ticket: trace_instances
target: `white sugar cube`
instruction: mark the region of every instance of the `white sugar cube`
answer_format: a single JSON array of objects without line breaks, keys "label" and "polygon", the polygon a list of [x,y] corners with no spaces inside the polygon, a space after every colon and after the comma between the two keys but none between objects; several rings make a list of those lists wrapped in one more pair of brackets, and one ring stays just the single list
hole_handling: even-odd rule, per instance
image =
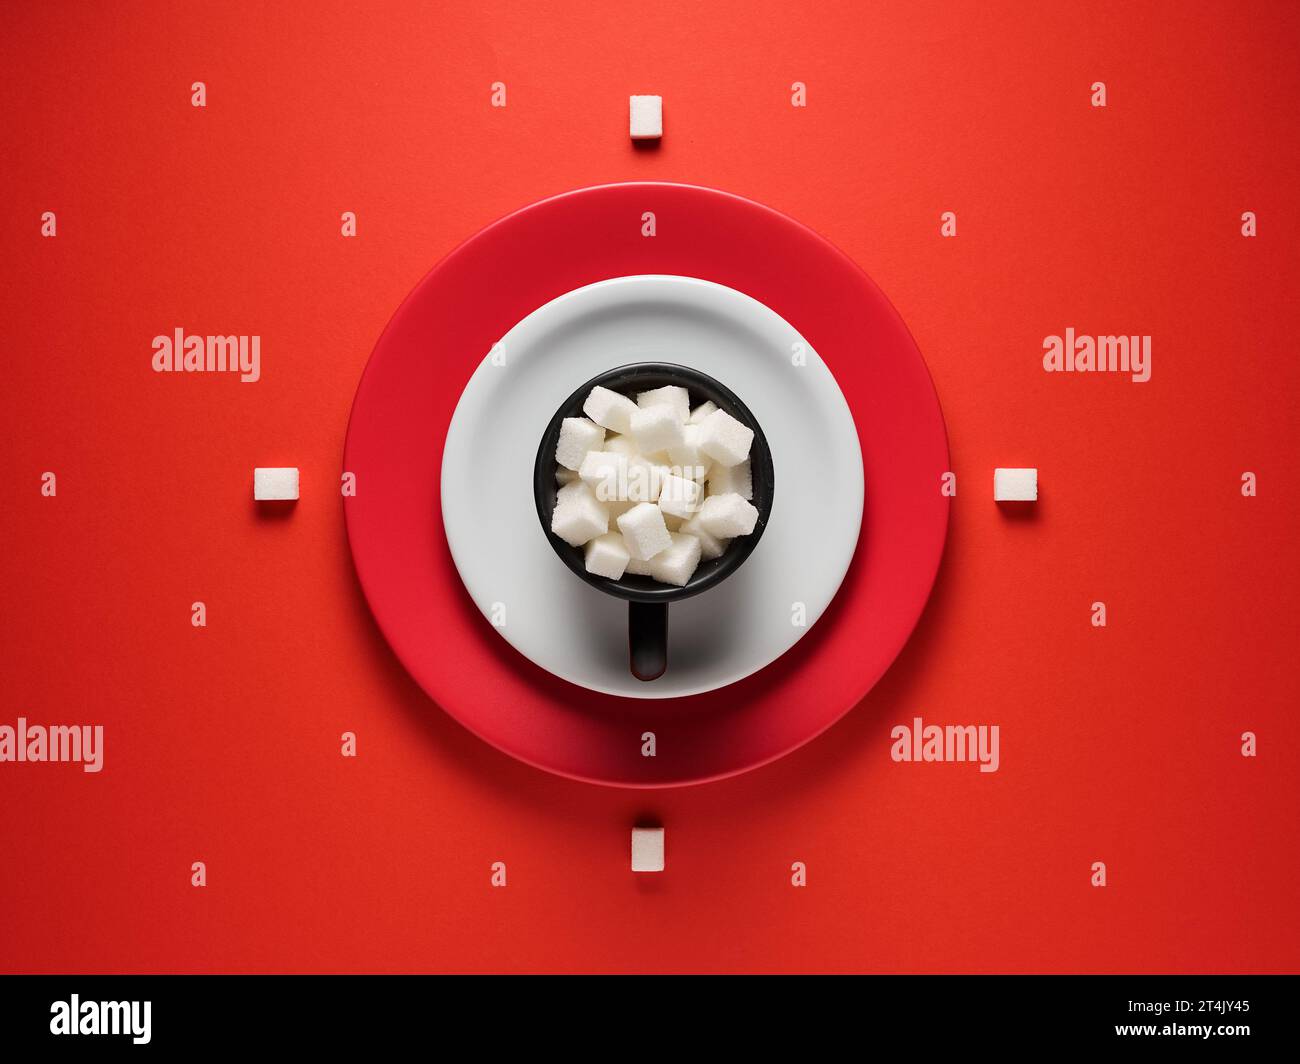
[{"label": "white sugar cube", "polygon": [[753,532],[758,516],[758,510],[749,502],[741,498],[738,493],[711,496],[705,499],[698,513],[698,519],[703,528],[715,537],[730,538],[740,535],[748,535]]},{"label": "white sugar cube", "polygon": [[700,484],[671,473],[664,477],[658,503],[661,510],[666,514],[687,519],[698,510],[703,500],[703,490]]},{"label": "white sugar cube", "polygon": [[715,536],[704,528],[697,514],[680,524],[680,532],[693,536],[699,540],[702,559],[709,560],[719,557],[724,553],[728,545],[728,540]]},{"label": "white sugar cube", "polygon": [[747,459],[730,467],[715,465],[711,468],[708,475],[708,495],[739,494],[743,499],[752,500],[752,485],[751,462]]},{"label": "white sugar cube", "polygon": [[610,532],[589,541],[585,548],[585,567],[587,572],[614,580],[622,579],[630,557],[621,533]]},{"label": "white sugar cube", "polygon": [[626,396],[600,386],[595,386],[584,402],[583,411],[594,423],[616,433],[628,433],[630,429],[631,416],[638,409],[637,404]]},{"label": "white sugar cube", "polygon": [[651,575],[656,581],[681,587],[686,585],[700,563],[702,552],[701,544],[698,538],[678,532],[670,533],[670,545],[650,559]]},{"label": "white sugar cube", "polygon": [[635,441],[628,435],[607,435],[602,445],[604,450],[626,455],[630,458],[639,454]]},{"label": "white sugar cube", "polygon": [[629,559],[625,571],[625,575],[629,575],[652,576],[651,561],[634,558],[629,555]]},{"label": "white sugar cube", "polygon": [[712,459],[705,455],[699,448],[700,426],[695,424],[686,424],[683,430],[683,443],[669,449],[671,465],[678,467],[681,471],[680,475],[689,479],[703,480],[713,465]]},{"label": "white sugar cube", "polygon": [[637,394],[637,405],[642,408],[646,408],[656,405],[668,405],[676,412],[680,421],[684,424],[690,419],[689,393],[686,388],[678,386],[666,386]]},{"label": "white sugar cube", "polygon": [[601,503],[628,499],[628,459],[626,455],[607,451],[590,451],[584,458],[578,473],[583,482],[588,485]]},{"label": "white sugar cube", "polygon": [[641,503],[616,518],[616,525],[622,533],[630,556],[645,561],[669,546],[671,542],[670,535],[664,523],[663,514],[657,505],[650,503]]},{"label": "white sugar cube", "polygon": [[688,424],[700,424],[704,419],[719,408],[710,400],[703,403],[692,410],[688,419]]},{"label": "white sugar cube", "polygon": [[631,835],[631,871],[636,872],[662,872],[665,867],[665,836],[663,828],[639,828],[633,827]]},{"label": "white sugar cube", "polygon": [[754,434],[753,430],[720,409],[707,416],[699,425],[698,445],[701,451],[717,463],[726,467],[733,466],[748,458]]},{"label": "white sugar cube", "polygon": [[557,465],[556,472],[556,483],[561,486],[567,485],[578,479],[578,472]]},{"label": "white sugar cube", "polygon": [[254,467],[254,499],[261,501],[276,501],[297,500],[299,496],[299,469],[295,467]]},{"label": "white sugar cube", "polygon": [[1038,496],[1037,475],[1037,468],[994,468],[994,501],[1036,501]]},{"label": "white sugar cube", "polygon": [[556,459],[560,465],[573,470],[579,469],[586,454],[594,450],[599,450],[604,438],[604,429],[584,418],[564,418],[562,424],[559,439],[557,444]]},{"label": "white sugar cube", "polygon": [[670,405],[658,404],[638,409],[631,419],[631,432],[641,453],[647,456],[679,446],[684,442],[684,425],[676,410]]},{"label": "white sugar cube", "polygon": [[630,95],[629,100],[630,136],[632,140],[659,139],[662,135],[662,97],[655,95]]},{"label": "white sugar cube", "polygon": [[581,546],[596,537],[608,533],[608,515],[587,484],[579,480],[563,487],[559,490],[551,524],[551,531],[572,546]]},{"label": "white sugar cube", "polygon": [[627,477],[628,481],[627,498],[640,502],[655,502],[659,498],[663,479],[669,471],[667,467],[658,465],[637,455],[628,459]]}]

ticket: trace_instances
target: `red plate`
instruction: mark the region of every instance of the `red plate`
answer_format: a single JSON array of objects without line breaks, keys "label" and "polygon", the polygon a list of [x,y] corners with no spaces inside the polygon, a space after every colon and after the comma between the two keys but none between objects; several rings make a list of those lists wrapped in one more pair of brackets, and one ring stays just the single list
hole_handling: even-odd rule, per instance
[{"label": "red plate", "polygon": [[[949,467],[945,426],[929,373],[903,321],[874,283],[837,248],[791,218],[740,197],[695,186],[645,182],[582,189],[533,204],[489,226],[454,250],[417,285],[381,336],[359,385],[348,429],[344,467],[357,474],[358,494],[344,500],[348,532],[357,571],[374,616],[398,657],[431,698],[474,733],[513,757],[560,775],[606,784],[648,787],[702,782],[746,771],[784,755],[818,735],[853,707],[885,672],[911,633],[931,590],[945,541],[949,505],[939,481]],[[866,497],[858,551],[834,602],[807,636],[768,668],[722,690],[681,699],[639,700],[602,695],[571,685],[532,664],[501,639],[464,590],[445,541],[438,494],[443,442],[459,394],[491,345],[528,313],[567,291],[611,277],[653,273],[689,275],[725,284],[767,304],[807,338],[833,372],[855,416],[863,455]],[[656,734],[657,757],[642,757],[642,733]],[[645,211],[654,211],[658,236],[641,236]]]}]

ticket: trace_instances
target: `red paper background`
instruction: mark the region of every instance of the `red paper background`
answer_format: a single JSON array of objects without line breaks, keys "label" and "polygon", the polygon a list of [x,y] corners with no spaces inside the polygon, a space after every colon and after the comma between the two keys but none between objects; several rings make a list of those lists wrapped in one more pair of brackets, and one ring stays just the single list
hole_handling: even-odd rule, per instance
[{"label": "red paper background", "polygon": [[[564,970],[1293,971],[1300,967],[1296,845],[1297,429],[1297,10],[1290,4],[480,4],[23,6],[2,14],[4,347],[2,722],[103,723],[108,737],[102,774],[67,765],[0,765],[0,968],[6,971]],[[431,264],[477,228],[529,201],[572,187],[623,179],[679,180],[725,188],[781,209],[830,237],[880,282],[919,340],[944,404],[958,485],[944,569],[917,633],[883,683],[831,732],[781,762],[723,784],[657,793],[609,790],[553,778],[500,756],[443,715],[408,679],[376,632],[352,573],[337,486],[347,413],[364,362],[393,309]],[[262,382],[152,373],[150,340],[172,328],[263,336]],[[1066,329],[1153,335],[1152,381],[1044,374],[1041,339]],[[1002,768],[891,762],[889,728],[919,715],[934,723],[998,723]],[[300,465],[304,497],[288,519],[259,518],[249,498],[252,466]],[[1023,464],[1042,471],[1037,520],[1008,520],[989,499],[992,467]],[[643,815],[667,824],[669,873],[636,879],[627,869],[627,827]],[[666,139],[648,152],[626,141],[626,95],[663,93]],[[360,757],[339,757],[341,731],[358,733]],[[943,210],[958,212],[958,238],[938,236]],[[494,860],[508,862],[509,887],[488,886]],[[1108,83],[1109,107],[1088,106],[1093,81]],[[358,212],[358,237],[338,235],[343,210]],[[1092,601],[1108,603],[1109,627],[1089,626]],[[793,80],[808,83],[808,108],[789,106]],[[793,860],[808,863],[808,888],[789,886]],[[208,603],[209,627],[190,627],[192,601]],[[1240,236],[1243,210],[1258,212],[1259,237]],[[1259,757],[1240,756],[1242,731],[1259,735]],[[209,886],[190,887],[193,860],[207,862]],[[44,210],[58,213],[58,237],[39,236]],[[1259,474],[1259,497],[1241,497],[1244,470]],[[508,84],[508,107],[488,106],[495,80]],[[208,107],[189,106],[194,80],[208,84]],[[39,495],[44,470],[58,473],[58,497]],[[1088,885],[1096,860],[1107,862],[1109,886]]]}]

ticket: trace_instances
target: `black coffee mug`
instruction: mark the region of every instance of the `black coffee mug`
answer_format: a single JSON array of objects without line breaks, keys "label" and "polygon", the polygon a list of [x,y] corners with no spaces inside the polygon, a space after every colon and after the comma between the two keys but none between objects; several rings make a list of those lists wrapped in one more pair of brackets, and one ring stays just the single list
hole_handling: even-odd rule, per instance
[{"label": "black coffee mug", "polygon": [[[534,486],[536,509],[544,532],[557,554],[576,575],[605,593],[628,600],[630,668],[636,678],[647,681],[660,677],[667,668],[667,604],[701,593],[735,572],[756,547],[769,519],[773,497],[773,465],[767,441],[759,423],[736,395],[714,378],[690,367],[661,363],[635,363],[600,373],[576,389],[555,413],[542,436],[535,461]],[[627,575],[616,581],[586,571],[584,547],[573,547],[549,531],[559,486],[556,481],[556,449],[564,418],[584,418],[583,405],[592,388],[601,386],[635,399],[635,394],[671,385],[687,388],[695,405],[709,401],[755,431],[750,454],[753,503],[759,514],[752,534],[733,538],[719,558],[702,561],[684,587],[661,584],[647,576]],[[611,520],[611,532],[618,529]]]}]

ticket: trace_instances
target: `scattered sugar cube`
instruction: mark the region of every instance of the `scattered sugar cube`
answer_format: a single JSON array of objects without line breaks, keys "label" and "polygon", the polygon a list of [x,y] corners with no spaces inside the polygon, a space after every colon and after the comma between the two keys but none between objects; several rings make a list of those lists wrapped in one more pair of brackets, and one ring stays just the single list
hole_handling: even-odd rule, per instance
[{"label": "scattered sugar cube", "polygon": [[720,465],[727,467],[733,466],[748,458],[754,435],[754,431],[722,410],[716,410],[699,423],[698,445],[701,451]]},{"label": "scattered sugar cube", "polygon": [[689,424],[700,424],[704,419],[719,408],[710,400],[703,403],[692,410],[687,420]]},{"label": "scattered sugar cube", "polygon": [[631,95],[629,99],[630,125],[630,136],[632,140],[659,139],[662,135],[662,97],[655,95]]},{"label": "scattered sugar cube", "polygon": [[699,540],[702,560],[710,560],[721,556],[727,548],[729,541],[715,536],[704,528],[697,514],[680,524],[679,530],[684,533],[695,537]]},{"label": "scattered sugar cube", "polygon": [[559,490],[551,524],[551,531],[572,546],[581,546],[593,539],[608,532],[608,515],[587,484],[579,480],[566,485]]},{"label": "scattered sugar cube", "polygon": [[642,408],[646,408],[656,405],[668,405],[676,412],[680,421],[684,424],[690,419],[689,393],[686,388],[678,386],[666,386],[637,394],[637,405]]},{"label": "scattered sugar cube", "polygon": [[584,418],[564,418],[562,424],[556,454],[556,460],[560,465],[573,470],[578,470],[588,451],[599,450],[604,438],[604,429]]},{"label": "scattered sugar cube", "polygon": [[739,494],[744,500],[752,500],[752,477],[750,460],[747,459],[731,467],[716,465],[711,468],[708,475],[708,495]]},{"label": "scattered sugar cube", "polygon": [[650,503],[641,503],[616,518],[616,525],[622,533],[629,553],[632,557],[642,560],[649,559],[672,544],[670,535],[665,525],[662,512],[657,505]]},{"label": "scattered sugar cube", "polygon": [[616,433],[624,434],[630,431],[631,416],[638,409],[637,404],[626,396],[601,386],[595,386],[584,402],[583,411],[594,423]]},{"label": "scattered sugar cube", "polygon": [[578,473],[583,482],[591,488],[597,499],[603,503],[628,499],[628,460],[627,455],[606,451],[590,451],[584,458]]},{"label": "scattered sugar cube", "polygon": [[698,513],[698,520],[705,530],[715,537],[728,538],[752,533],[758,517],[758,510],[737,493],[711,496],[705,499]]},{"label": "scattered sugar cube", "polygon": [[1037,468],[994,468],[994,501],[1036,501],[1038,496],[1037,475]]},{"label": "scattered sugar cube", "polygon": [[650,558],[651,574],[656,581],[682,587],[686,585],[700,563],[702,552],[701,543],[696,537],[678,532],[670,533],[670,546]]},{"label": "scattered sugar cube", "polygon": [[648,456],[660,451],[679,446],[684,442],[684,425],[676,410],[671,405],[657,404],[638,409],[632,417],[631,432],[641,453]]},{"label": "scattered sugar cube", "polygon": [[295,467],[254,467],[254,499],[261,501],[274,501],[297,500],[299,496],[299,469]]},{"label": "scattered sugar cube", "polygon": [[563,486],[569,484],[578,479],[578,472],[557,465],[556,474],[556,481],[558,485]]},{"label": "scattered sugar cube", "polygon": [[631,871],[636,872],[662,872],[665,867],[665,835],[663,827],[651,828],[641,828],[633,827],[631,835]]},{"label": "scattered sugar cube", "polygon": [[614,580],[621,579],[626,569],[630,556],[620,533],[609,532],[589,541],[585,549],[585,567],[587,572]]},{"label": "scattered sugar cube", "polygon": [[698,510],[703,499],[703,490],[700,484],[671,473],[664,477],[658,503],[661,510],[666,514],[687,519]]}]

